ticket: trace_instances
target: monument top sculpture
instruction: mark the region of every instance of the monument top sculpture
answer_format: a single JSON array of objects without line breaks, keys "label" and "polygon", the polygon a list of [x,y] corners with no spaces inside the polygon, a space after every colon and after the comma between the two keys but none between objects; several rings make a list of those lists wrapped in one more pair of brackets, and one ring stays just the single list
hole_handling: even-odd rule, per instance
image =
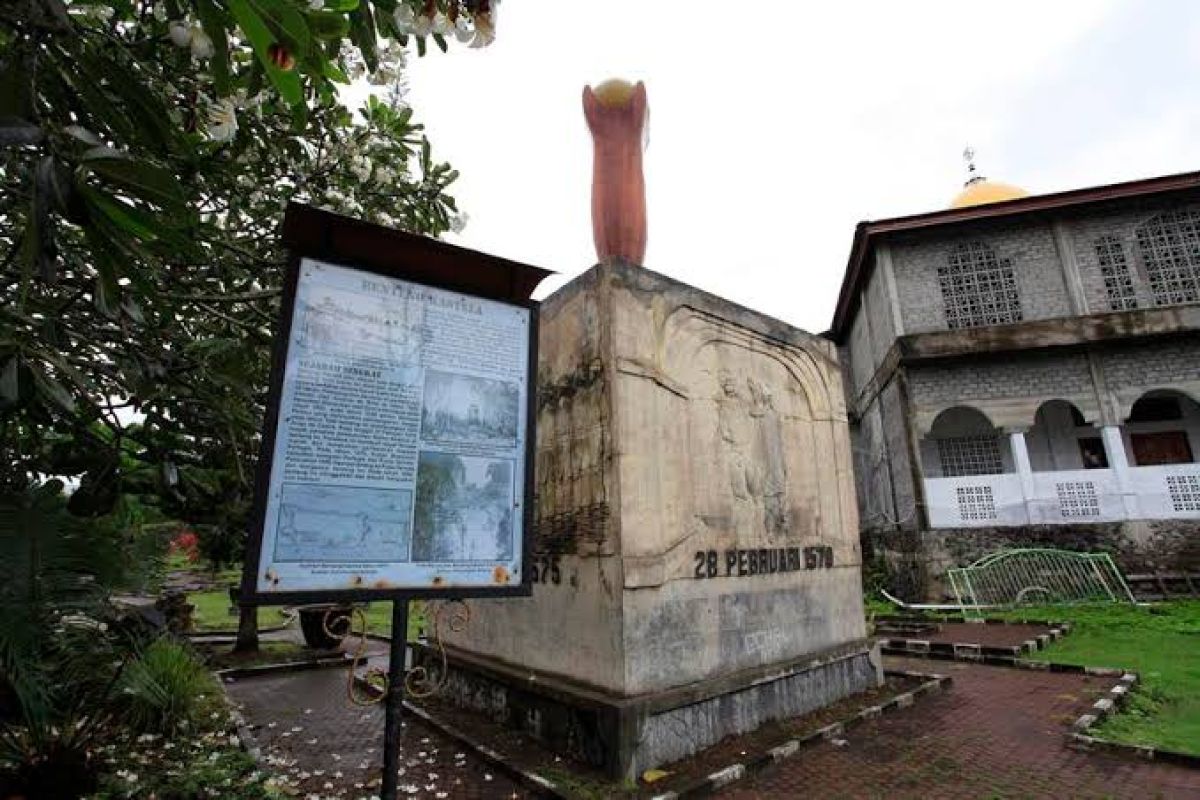
[{"label": "monument top sculpture", "polygon": [[646,141],[648,110],[645,86],[640,81],[635,84],[615,78],[595,87],[585,86],[583,92],[584,113],[594,141],[592,197],[593,234],[598,258],[601,262],[617,260],[639,265],[643,262],[647,240],[645,195],[642,156]]}]

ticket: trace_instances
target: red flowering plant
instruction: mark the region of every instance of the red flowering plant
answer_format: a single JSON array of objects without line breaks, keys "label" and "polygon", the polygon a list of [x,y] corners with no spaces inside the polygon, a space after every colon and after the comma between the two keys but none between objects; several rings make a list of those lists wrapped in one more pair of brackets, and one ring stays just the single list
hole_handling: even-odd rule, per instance
[{"label": "red flowering plant", "polygon": [[189,562],[196,563],[199,559],[199,539],[196,533],[188,529],[184,529],[171,539],[168,546],[168,555],[174,555],[178,554],[184,556]]}]

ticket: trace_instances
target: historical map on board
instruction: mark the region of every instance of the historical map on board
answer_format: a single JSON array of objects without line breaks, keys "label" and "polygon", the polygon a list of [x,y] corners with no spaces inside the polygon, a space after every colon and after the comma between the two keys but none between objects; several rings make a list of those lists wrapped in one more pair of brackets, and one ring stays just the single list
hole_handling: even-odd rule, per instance
[{"label": "historical map on board", "polygon": [[496,585],[497,580],[519,582],[523,509],[530,312],[521,307],[425,286],[305,258],[301,263],[285,365],[258,578],[260,592]]}]

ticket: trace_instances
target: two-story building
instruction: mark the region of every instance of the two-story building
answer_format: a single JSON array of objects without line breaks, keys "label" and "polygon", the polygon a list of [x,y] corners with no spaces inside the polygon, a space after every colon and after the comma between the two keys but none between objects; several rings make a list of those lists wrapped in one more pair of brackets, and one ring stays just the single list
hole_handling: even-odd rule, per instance
[{"label": "two-story building", "polygon": [[1200,564],[1200,172],[1037,196],[974,177],[947,210],[858,224],[830,335],[840,347],[846,378],[865,553],[890,564],[893,588],[913,598],[941,596],[940,574],[1004,546],[1045,546],[1112,552],[1125,571],[1198,571]]}]

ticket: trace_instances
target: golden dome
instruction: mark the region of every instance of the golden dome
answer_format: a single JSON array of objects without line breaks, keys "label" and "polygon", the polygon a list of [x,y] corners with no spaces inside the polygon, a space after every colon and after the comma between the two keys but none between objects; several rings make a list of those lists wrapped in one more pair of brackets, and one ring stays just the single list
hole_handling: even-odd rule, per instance
[{"label": "golden dome", "polygon": [[601,104],[608,107],[623,106],[633,94],[635,87],[632,83],[622,79],[615,78],[603,82],[593,89],[594,95]]},{"label": "golden dome", "polygon": [[967,183],[963,190],[952,199],[949,208],[960,208],[1000,202],[1026,197],[1030,193],[1020,188],[1006,183],[979,178],[975,178]]}]

